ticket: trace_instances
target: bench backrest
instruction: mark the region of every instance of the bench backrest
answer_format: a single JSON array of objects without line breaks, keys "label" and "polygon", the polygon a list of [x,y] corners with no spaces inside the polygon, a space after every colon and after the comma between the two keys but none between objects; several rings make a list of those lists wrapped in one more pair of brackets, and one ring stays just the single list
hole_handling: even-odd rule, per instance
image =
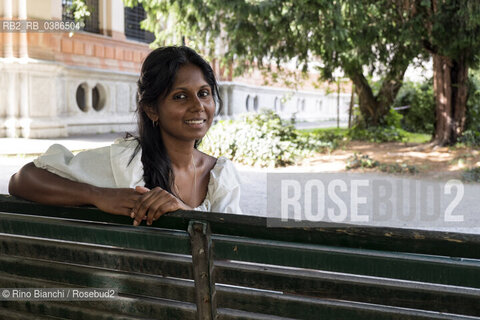
[{"label": "bench backrest", "polygon": [[325,224],[315,228],[267,228],[267,218],[199,212],[177,212],[166,215],[150,226],[133,227],[131,218],[106,214],[94,208],[55,207],[36,204],[0,195],[0,288],[22,287],[37,288],[84,287],[117,289],[120,296],[113,301],[95,301],[86,303],[79,301],[1,301],[0,312],[5,319],[22,319],[33,312],[39,318],[52,316],[79,319],[316,319],[471,319],[480,314],[480,236],[474,235],[414,230]]}]

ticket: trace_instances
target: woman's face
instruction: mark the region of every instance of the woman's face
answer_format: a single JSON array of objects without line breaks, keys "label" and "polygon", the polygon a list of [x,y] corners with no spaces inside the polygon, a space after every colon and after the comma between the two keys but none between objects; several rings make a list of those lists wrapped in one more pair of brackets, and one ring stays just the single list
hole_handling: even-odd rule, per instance
[{"label": "woman's face", "polygon": [[204,76],[200,68],[192,64],[187,64],[179,68],[170,93],[166,97],[159,100],[157,109],[158,119],[158,123],[164,139],[169,137],[185,141],[194,141],[203,138],[210,127],[212,123],[215,110],[215,104],[211,89]]}]

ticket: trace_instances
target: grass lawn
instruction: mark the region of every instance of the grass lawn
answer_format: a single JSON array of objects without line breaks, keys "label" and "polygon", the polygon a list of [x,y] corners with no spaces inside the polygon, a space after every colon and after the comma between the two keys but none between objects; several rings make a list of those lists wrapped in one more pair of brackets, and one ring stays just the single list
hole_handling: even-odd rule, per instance
[{"label": "grass lawn", "polygon": [[[298,132],[303,133],[311,133],[316,134],[322,137],[330,135],[340,135],[346,138],[348,130],[347,128],[337,128],[328,128],[306,129],[299,129]],[[404,131],[406,138],[405,143],[417,143],[421,144],[424,143],[428,143],[431,139],[431,135],[422,133],[415,133]]]},{"label": "grass lawn", "polygon": [[406,134],[406,142],[409,143],[429,143],[432,137],[430,134],[418,133],[405,132]]},{"label": "grass lawn", "polygon": [[322,133],[332,133],[341,135],[346,136],[348,129],[346,128],[338,128],[334,127],[332,128],[321,128],[301,129],[297,129],[297,131],[304,133],[317,133],[315,134]]}]

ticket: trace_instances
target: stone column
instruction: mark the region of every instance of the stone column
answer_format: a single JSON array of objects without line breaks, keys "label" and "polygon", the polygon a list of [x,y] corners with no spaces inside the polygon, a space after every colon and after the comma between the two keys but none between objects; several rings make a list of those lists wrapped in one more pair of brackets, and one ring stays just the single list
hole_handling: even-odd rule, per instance
[{"label": "stone column", "polygon": [[28,81],[28,72],[21,72],[18,74],[19,82],[19,96],[20,118],[19,122],[21,133],[20,131],[20,135],[25,138],[30,138],[30,128],[31,120],[29,114],[30,105],[29,100],[30,95]]},{"label": "stone column", "polygon": [[[27,34],[24,32],[22,32],[18,34],[19,38],[19,57],[22,58],[28,58],[28,53]],[[27,18],[27,5],[26,0],[18,0],[18,18],[21,20],[26,20]]]},{"label": "stone column", "polygon": [[93,109],[92,102],[92,90],[94,86],[94,84],[89,81],[87,81],[85,87],[84,85],[85,91],[85,102],[86,112],[88,112],[92,110]]},{"label": "stone column", "polygon": [[17,121],[16,117],[17,105],[17,91],[18,89],[16,85],[17,81],[17,73],[10,69],[7,73],[6,79],[7,83],[7,105],[5,125],[6,129],[6,136],[13,138],[17,136],[16,129]]},{"label": "stone column", "polygon": [[[12,58],[13,56],[13,34],[11,33],[2,33],[4,41],[3,42],[3,57],[6,58]],[[12,0],[3,0],[3,5],[4,19],[9,20],[11,20],[13,16]]]}]

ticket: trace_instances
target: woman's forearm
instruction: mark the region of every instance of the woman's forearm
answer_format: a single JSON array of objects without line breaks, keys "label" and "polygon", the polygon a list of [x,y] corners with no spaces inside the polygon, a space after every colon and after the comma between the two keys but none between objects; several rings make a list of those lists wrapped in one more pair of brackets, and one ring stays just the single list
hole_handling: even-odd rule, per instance
[{"label": "woman's forearm", "polygon": [[11,177],[9,185],[9,193],[16,196],[29,200],[45,204],[58,205],[96,205],[96,200],[101,192],[100,188],[87,184],[69,180],[54,174],[46,170],[38,168],[31,162],[23,167],[20,171]]}]

